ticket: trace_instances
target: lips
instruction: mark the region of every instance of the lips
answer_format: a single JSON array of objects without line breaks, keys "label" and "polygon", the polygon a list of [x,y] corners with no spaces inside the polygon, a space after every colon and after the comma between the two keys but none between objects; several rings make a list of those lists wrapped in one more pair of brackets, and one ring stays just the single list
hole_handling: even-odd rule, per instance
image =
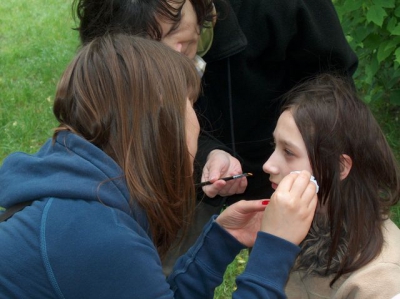
[{"label": "lips", "polygon": [[274,190],[276,190],[278,186],[278,184],[271,182],[271,185]]}]

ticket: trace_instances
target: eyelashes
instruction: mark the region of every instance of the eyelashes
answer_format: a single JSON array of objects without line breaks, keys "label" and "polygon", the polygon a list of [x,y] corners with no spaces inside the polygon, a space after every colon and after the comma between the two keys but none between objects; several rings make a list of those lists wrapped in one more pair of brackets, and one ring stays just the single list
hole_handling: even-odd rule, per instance
[{"label": "eyelashes", "polygon": [[[290,150],[286,148],[284,148],[283,151],[285,154],[285,155],[290,156],[294,156],[294,153]],[[272,148],[276,150],[276,143],[275,141],[271,141],[270,144],[272,147]]]}]

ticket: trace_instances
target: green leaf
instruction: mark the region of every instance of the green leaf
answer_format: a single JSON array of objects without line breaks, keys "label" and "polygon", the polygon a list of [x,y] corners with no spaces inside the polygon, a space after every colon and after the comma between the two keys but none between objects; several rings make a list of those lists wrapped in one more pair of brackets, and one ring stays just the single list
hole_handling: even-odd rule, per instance
[{"label": "green leaf", "polygon": [[395,51],[394,55],[395,53],[395,61],[400,64],[400,47],[398,47]]},{"label": "green leaf", "polygon": [[390,30],[391,35],[400,35],[400,24],[399,24],[394,28],[392,29],[394,30]]},{"label": "green leaf", "polygon": [[378,70],[379,70],[380,64],[375,56],[371,59],[370,63],[365,66],[365,72],[366,76],[365,81],[366,84],[371,84]]},{"label": "green leaf", "polygon": [[372,96],[371,101],[376,101],[380,100],[383,96],[384,95],[384,91],[380,90],[376,91]]},{"label": "green leaf", "polygon": [[371,101],[371,97],[372,99],[371,95],[365,95],[363,100],[365,101],[363,102],[370,103]]},{"label": "green leaf", "polygon": [[[391,103],[398,105],[400,105],[400,89],[395,89],[397,90],[392,90],[390,94],[390,97],[389,98]],[[400,82],[400,79],[399,80]]]},{"label": "green leaf", "polygon": [[397,23],[397,19],[395,17],[391,17],[388,22],[388,23],[386,27],[389,32],[392,32],[395,27],[396,27]]},{"label": "green leaf", "polygon": [[399,44],[400,46],[400,37],[395,37],[395,38],[385,41],[385,46],[386,44],[385,51],[391,51],[397,47]]},{"label": "green leaf", "polygon": [[395,45],[393,45],[389,46],[390,41],[385,41],[381,43],[378,49],[377,55],[377,59],[379,63],[383,61],[387,58],[393,53],[393,49],[395,48]]},{"label": "green leaf", "polygon": [[372,2],[376,5],[381,7],[390,8],[394,8],[395,6],[395,0],[373,0]]},{"label": "green leaf", "polygon": [[[358,9],[362,7],[363,1],[361,0],[353,0],[349,1],[345,1],[341,7],[342,11],[345,13],[351,12]],[[392,0],[388,0],[390,1]]]},{"label": "green leaf", "polygon": [[364,41],[364,46],[372,50],[373,49],[377,49],[381,43],[382,41],[382,40],[381,36],[376,34],[370,34]]},{"label": "green leaf", "polygon": [[396,68],[396,62],[394,62],[393,72],[390,74],[388,79],[389,79],[388,83],[386,84],[387,88],[391,89],[393,86],[397,86],[399,83],[400,73],[400,69]]},{"label": "green leaf", "polygon": [[398,17],[400,17],[400,6],[398,6],[394,11],[394,15]]},{"label": "green leaf", "polygon": [[352,38],[356,40],[354,41],[360,42],[364,40],[368,35],[374,32],[372,29],[372,28],[365,26],[359,26],[353,30]]},{"label": "green leaf", "polygon": [[387,14],[385,10],[381,7],[377,5],[372,5],[369,9],[366,15],[367,16],[367,20],[368,22],[372,22],[379,26],[379,27],[383,27],[382,26],[385,16],[387,16]]}]

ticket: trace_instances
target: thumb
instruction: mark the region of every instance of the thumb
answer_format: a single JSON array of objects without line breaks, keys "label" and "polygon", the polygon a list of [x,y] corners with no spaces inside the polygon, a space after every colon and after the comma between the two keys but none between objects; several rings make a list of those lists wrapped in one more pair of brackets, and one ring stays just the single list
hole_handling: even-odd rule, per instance
[{"label": "thumb", "polygon": [[215,162],[210,165],[209,164],[208,172],[208,176],[210,181],[214,181],[219,179],[222,175],[224,172],[224,165],[218,161],[213,161]]}]

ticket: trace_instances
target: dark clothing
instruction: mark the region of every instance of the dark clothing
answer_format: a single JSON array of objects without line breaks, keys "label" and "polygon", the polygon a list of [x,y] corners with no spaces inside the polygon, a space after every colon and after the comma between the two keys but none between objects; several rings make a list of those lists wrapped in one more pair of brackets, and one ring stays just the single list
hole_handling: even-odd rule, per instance
[{"label": "dark clothing", "polygon": [[[358,60],[345,38],[334,7],[331,0],[231,0],[224,4],[219,0],[214,0],[217,10],[220,15],[214,29],[214,40],[210,51],[203,57],[208,64],[203,78],[204,94],[195,104],[203,131],[199,141],[199,148],[197,159],[200,165],[204,165],[207,156],[212,149],[223,149],[231,153],[242,161],[242,171],[254,173],[253,177],[248,178],[248,187],[244,194],[232,196],[226,199],[229,204],[241,199],[253,199],[268,198],[272,192],[267,174],[262,171],[262,166],[272,153],[272,134],[280,111],[280,97],[298,82],[319,72],[334,71],[351,76],[357,68]],[[208,204],[219,205],[220,199],[204,199]]]}]

